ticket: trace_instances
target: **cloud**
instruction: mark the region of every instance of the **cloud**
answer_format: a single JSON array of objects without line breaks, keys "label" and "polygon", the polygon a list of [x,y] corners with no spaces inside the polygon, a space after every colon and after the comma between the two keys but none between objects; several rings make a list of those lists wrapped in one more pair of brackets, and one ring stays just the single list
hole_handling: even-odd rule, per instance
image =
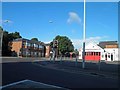
[{"label": "cloud", "polygon": [[69,12],[69,17],[67,21],[67,23],[71,24],[71,23],[75,22],[80,24],[81,23],[81,19],[77,13],[73,12]]},{"label": "cloud", "polygon": [[[107,36],[95,36],[97,37],[92,37],[86,38],[86,45],[91,42],[96,43],[98,44],[100,40],[101,41],[102,41],[107,38],[109,37]],[[76,50],[77,48],[78,50],[82,47],[83,39],[71,39]]]},{"label": "cloud", "polygon": [[44,41],[45,44],[48,44],[53,41],[51,40],[49,41]]}]

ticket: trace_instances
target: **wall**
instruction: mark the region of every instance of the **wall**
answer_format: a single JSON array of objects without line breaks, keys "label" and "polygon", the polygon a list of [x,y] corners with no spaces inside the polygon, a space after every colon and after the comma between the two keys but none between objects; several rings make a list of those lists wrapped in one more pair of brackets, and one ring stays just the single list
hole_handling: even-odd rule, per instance
[{"label": "wall", "polygon": [[46,50],[45,57],[47,57],[47,59],[50,55],[50,46],[46,46]]},{"label": "wall", "polygon": [[19,55],[20,48],[22,48],[22,41],[15,41],[17,42],[12,42],[12,51],[14,51],[18,54],[16,55]]},{"label": "wall", "polygon": [[107,59],[107,61],[111,61],[111,53],[113,56],[113,61],[118,61],[118,48],[105,48],[105,50],[108,56],[109,53],[110,57],[110,58]]}]

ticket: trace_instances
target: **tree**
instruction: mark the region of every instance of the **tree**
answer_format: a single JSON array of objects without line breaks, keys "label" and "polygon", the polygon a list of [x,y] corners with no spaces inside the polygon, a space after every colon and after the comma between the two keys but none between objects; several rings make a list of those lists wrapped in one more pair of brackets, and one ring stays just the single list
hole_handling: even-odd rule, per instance
[{"label": "tree", "polygon": [[20,32],[10,33],[7,31],[3,31],[3,35],[2,48],[2,55],[5,56],[11,56],[12,51],[10,50],[12,49],[11,44],[13,44],[9,42],[12,41],[13,41],[13,40],[18,38],[22,38],[19,33]]},{"label": "tree", "polygon": [[74,53],[78,56],[79,55],[79,51],[76,49],[75,48]]},{"label": "tree", "polygon": [[3,31],[3,35],[2,48],[2,55],[5,56],[10,56],[11,50],[8,50],[11,48],[8,46],[9,40],[9,35],[7,31]]},{"label": "tree", "polygon": [[18,38],[23,38],[21,37],[19,32],[14,32],[16,33],[9,33],[9,40],[11,41]]},{"label": "tree", "polygon": [[[54,40],[58,40],[58,49],[59,53],[62,53],[60,54],[65,55],[65,53],[69,52],[73,52],[74,51],[74,47],[71,41],[68,37],[64,36],[58,36],[60,35],[56,36]],[[53,46],[52,43],[53,45],[52,41],[51,44],[50,42],[51,46]]]},{"label": "tree", "polygon": [[38,38],[33,38],[30,40],[37,41],[38,41]]},{"label": "tree", "polygon": [[0,25],[0,31],[3,31],[3,29]]}]

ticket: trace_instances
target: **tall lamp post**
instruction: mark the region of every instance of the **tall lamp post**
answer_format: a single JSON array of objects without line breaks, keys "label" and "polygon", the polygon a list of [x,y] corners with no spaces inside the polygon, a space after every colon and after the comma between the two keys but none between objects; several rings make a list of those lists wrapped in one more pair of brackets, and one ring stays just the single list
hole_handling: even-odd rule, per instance
[{"label": "tall lamp post", "polygon": [[0,27],[0,74],[1,72],[0,77],[0,86],[2,86],[2,42],[3,36],[3,32]]},{"label": "tall lamp post", "polygon": [[85,41],[86,29],[86,0],[84,0],[84,22],[83,35],[83,46],[82,59],[82,67],[84,70],[85,66]]},{"label": "tall lamp post", "polygon": [[0,30],[0,57],[2,57],[2,44],[3,32],[4,31]]}]

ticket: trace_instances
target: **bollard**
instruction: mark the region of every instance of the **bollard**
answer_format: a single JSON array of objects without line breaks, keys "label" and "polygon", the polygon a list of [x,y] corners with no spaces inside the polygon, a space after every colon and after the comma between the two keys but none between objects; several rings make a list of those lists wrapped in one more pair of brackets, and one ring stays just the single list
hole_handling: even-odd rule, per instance
[{"label": "bollard", "polygon": [[52,58],[52,57],[51,55],[50,58],[50,62]]},{"label": "bollard", "polygon": [[62,57],[61,55],[60,62],[62,65]]},{"label": "bollard", "polygon": [[78,62],[77,61],[77,56],[76,59],[75,65],[76,67]]},{"label": "bollard", "polygon": [[100,70],[100,59],[98,62],[98,70]]}]

